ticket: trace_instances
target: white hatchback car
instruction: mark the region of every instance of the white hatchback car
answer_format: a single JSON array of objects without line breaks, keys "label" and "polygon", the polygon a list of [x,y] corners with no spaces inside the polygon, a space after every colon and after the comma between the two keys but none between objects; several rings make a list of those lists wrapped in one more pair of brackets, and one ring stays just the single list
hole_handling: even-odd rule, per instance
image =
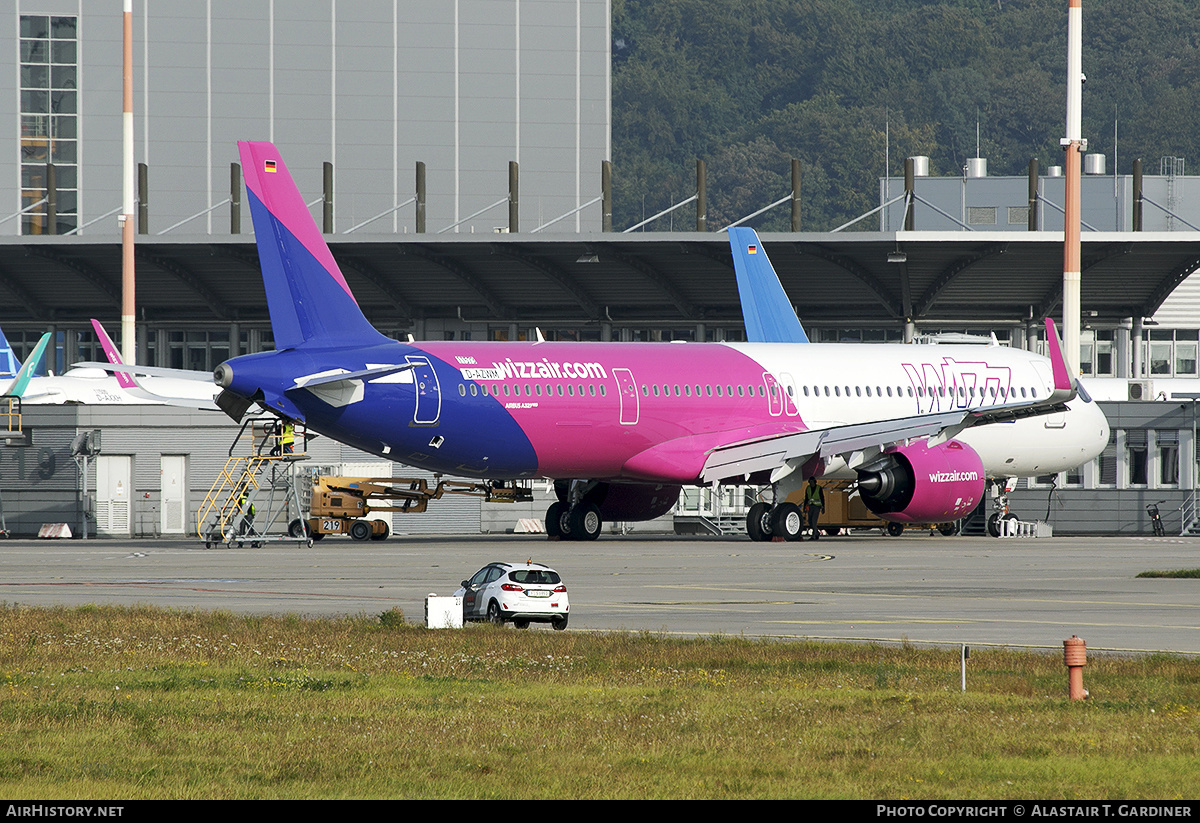
[{"label": "white hatchback car", "polygon": [[481,569],[468,580],[464,580],[455,595],[463,598],[463,621],[489,621],[498,625],[510,620],[516,628],[527,628],[531,622],[549,622],[555,630],[564,630],[568,624],[569,602],[565,585],[556,571],[538,563],[516,563],[494,562]]}]

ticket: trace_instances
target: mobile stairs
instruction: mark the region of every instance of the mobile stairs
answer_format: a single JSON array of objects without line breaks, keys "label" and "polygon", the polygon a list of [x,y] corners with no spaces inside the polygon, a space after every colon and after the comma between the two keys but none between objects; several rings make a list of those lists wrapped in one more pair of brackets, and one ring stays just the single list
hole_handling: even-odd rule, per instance
[{"label": "mobile stairs", "polygon": [[306,511],[310,498],[311,480],[299,465],[310,458],[304,450],[305,434],[300,426],[295,429],[293,453],[285,452],[283,423],[273,418],[251,418],[244,423],[229,451],[228,458],[196,514],[197,533],[207,548],[222,545],[241,548],[248,544],[255,549],[270,541],[293,541],[311,546],[313,541],[306,519]]}]

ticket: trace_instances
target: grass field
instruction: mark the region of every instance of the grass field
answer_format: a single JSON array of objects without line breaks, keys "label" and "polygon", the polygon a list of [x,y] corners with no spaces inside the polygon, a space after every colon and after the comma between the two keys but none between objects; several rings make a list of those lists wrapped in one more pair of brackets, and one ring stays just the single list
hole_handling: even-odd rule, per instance
[{"label": "grass field", "polygon": [[395,615],[317,620],[131,608],[32,609],[4,606],[0,608],[0,791],[5,797],[70,799],[427,797],[450,798],[772,798],[1051,799],[1196,798],[1200,792],[1200,661],[1171,657],[1091,657],[1084,675],[1092,700],[1070,703],[1061,655],[973,649],[965,694],[960,691],[959,650],[763,641],[724,637],[685,640],[650,634],[597,634],[473,626],[463,631],[432,631],[406,624]]}]

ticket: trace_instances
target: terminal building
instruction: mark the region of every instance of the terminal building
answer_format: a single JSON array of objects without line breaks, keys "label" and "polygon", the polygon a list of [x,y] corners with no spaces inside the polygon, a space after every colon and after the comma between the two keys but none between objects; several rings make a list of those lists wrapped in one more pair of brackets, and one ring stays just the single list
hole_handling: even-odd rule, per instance
[{"label": "terminal building", "polygon": [[[241,217],[236,140],[266,138],[279,144],[365,314],[385,334],[420,339],[530,339],[736,341],[745,337],[727,241],[718,232],[624,232],[605,223],[603,169],[612,159],[609,0],[484,2],[276,0],[134,0],[134,105],[139,204],[136,260],[138,360],[156,366],[208,370],[230,357],[273,347],[250,224]],[[1060,532],[1146,531],[1144,504],[1162,499],[1169,527],[1183,528],[1190,516],[1175,509],[1195,496],[1197,450],[1190,378],[1199,392],[1200,288],[1188,279],[1200,265],[1200,193],[1178,157],[1148,163],[1138,198],[1133,174],[1116,175],[1090,161],[1085,184],[1082,371],[1089,378],[1108,378],[1113,441],[1097,462],[1056,478],[1021,478],[1012,497],[1021,517],[1048,517]],[[55,333],[48,368],[59,373],[75,361],[101,359],[87,319],[98,316],[115,334],[120,302],[121,17],[118,10],[70,0],[18,0],[16,13],[0,20],[1,64],[19,91],[0,102],[0,175],[9,181],[8,207],[0,211],[0,327],[23,357],[46,330]],[[976,163],[968,172],[914,178],[911,229],[905,229],[904,179],[880,181],[880,214],[868,231],[763,234],[762,241],[813,340],[847,342],[921,341],[938,334],[994,335],[1000,344],[1037,348],[1040,318],[1061,314],[1061,178],[1048,169],[1036,173],[1033,199],[1025,177],[986,177]],[[102,456],[130,461],[121,492],[144,511],[114,533],[155,534],[165,530],[162,478],[184,465],[184,509],[196,510],[237,427],[154,413],[154,435],[116,434],[120,420],[77,408],[70,419],[25,407],[34,436],[0,452],[0,491],[14,531],[28,533],[43,515],[25,482],[53,456],[59,495],[97,497],[97,476],[75,471],[68,434],[108,427]],[[743,510],[753,490],[725,489],[690,495],[682,508],[713,517]],[[511,529],[509,511],[461,502],[447,528]],[[321,464],[356,464],[362,456],[319,445]],[[418,525],[396,516],[395,531],[420,531]]]}]

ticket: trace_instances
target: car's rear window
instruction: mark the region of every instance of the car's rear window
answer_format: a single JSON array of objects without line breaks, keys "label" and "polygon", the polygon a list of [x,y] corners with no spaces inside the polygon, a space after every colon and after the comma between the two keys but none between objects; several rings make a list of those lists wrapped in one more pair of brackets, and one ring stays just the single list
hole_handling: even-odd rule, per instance
[{"label": "car's rear window", "polygon": [[521,569],[510,572],[509,577],[513,582],[524,584],[559,584],[560,578],[556,572],[548,570],[530,569]]}]

